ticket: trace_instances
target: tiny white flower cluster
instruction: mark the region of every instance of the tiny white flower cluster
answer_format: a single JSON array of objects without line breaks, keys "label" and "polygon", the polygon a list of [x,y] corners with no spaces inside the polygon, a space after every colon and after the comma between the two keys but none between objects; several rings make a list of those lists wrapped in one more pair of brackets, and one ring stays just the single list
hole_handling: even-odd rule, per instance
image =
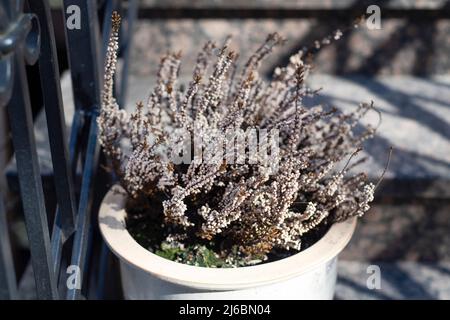
[{"label": "tiny white flower cluster", "polygon": [[356,214],[360,217],[362,217],[370,208],[369,204],[374,200],[375,185],[371,183],[370,183],[366,185],[364,185],[363,190],[359,204],[359,209]]}]

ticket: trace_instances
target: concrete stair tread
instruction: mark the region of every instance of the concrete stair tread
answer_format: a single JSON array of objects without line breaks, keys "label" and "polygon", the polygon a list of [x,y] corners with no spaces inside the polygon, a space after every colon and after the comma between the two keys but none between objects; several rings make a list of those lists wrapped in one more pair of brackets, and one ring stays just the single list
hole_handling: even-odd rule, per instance
[{"label": "concrete stair tread", "polygon": [[[316,75],[312,77],[311,84],[314,88],[323,88],[315,102],[335,106],[342,110],[350,110],[362,102],[373,102],[382,115],[382,121],[375,137],[366,142],[364,152],[370,159],[357,169],[366,171],[374,180],[380,175],[386,163],[389,147],[393,147],[394,151],[382,190],[383,194],[409,197],[415,195],[423,197],[449,198],[450,194],[448,182],[450,182],[450,76],[436,76],[432,78],[421,78],[410,76],[389,76],[373,77],[356,76],[340,77],[324,75]],[[378,116],[375,112],[371,112],[364,118],[363,123],[377,124]]]},{"label": "concrete stair tread", "polygon": [[[338,263],[338,277],[335,296],[335,299],[346,300],[375,300],[398,299],[450,299],[450,262],[431,263],[415,262],[407,261],[391,263],[379,263],[352,261],[345,260]],[[373,275],[373,271],[368,270],[369,265],[374,265],[380,267],[381,283],[381,289],[369,289],[367,285],[368,277]]]}]

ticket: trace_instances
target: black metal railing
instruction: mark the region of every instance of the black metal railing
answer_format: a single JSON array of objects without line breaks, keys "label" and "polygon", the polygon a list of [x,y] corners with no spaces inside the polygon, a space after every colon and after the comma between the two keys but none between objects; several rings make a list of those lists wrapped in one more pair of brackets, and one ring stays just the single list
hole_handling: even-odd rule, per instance
[{"label": "black metal railing", "polygon": [[[80,28],[66,28],[66,40],[73,91],[75,110],[69,139],[66,134],[60,77],[51,11],[47,0],[0,0],[0,107],[7,107],[18,173],[21,197],[30,247],[31,258],[38,299],[70,299],[91,298],[85,286],[91,276],[88,271],[92,253],[94,225],[91,220],[95,199],[101,197],[95,185],[101,156],[97,138],[97,116],[100,108],[103,65],[102,59],[104,55],[110,30],[109,19],[113,10],[124,12],[127,29],[122,33],[121,54],[124,60],[120,90],[116,90],[117,99],[123,103],[126,96],[129,52],[131,44],[131,33],[137,12],[137,0],[122,1],[114,0],[93,1],[77,0],[63,0],[63,9],[66,21],[73,15],[69,7],[79,9]],[[52,229],[48,228],[47,215],[35,142],[26,67],[36,63],[38,64],[41,91],[47,120],[57,206]],[[17,293],[8,235],[5,211],[0,203],[0,298],[15,298]],[[74,286],[66,286],[65,271],[62,266],[77,266],[79,271]],[[100,263],[100,268],[95,269],[101,279],[106,263]],[[100,261],[104,261],[108,251],[102,246]]]}]

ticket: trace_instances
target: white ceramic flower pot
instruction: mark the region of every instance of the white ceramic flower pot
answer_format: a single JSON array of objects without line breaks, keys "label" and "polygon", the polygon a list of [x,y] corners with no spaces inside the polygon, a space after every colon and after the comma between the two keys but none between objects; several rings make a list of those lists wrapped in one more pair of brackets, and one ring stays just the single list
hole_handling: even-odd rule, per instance
[{"label": "white ceramic flower pot", "polygon": [[134,240],[125,227],[125,220],[126,214],[124,207],[126,199],[121,188],[115,185],[105,197],[101,206],[99,216],[100,229],[105,241],[120,261],[122,283],[125,299],[221,299],[225,300],[240,299],[332,299],[337,275],[337,256],[349,241],[354,231],[356,224],[356,218],[332,226],[322,239],[306,250],[287,258],[277,261],[259,265],[239,268],[208,268],[192,266],[174,262],[155,255],[141,246]]}]

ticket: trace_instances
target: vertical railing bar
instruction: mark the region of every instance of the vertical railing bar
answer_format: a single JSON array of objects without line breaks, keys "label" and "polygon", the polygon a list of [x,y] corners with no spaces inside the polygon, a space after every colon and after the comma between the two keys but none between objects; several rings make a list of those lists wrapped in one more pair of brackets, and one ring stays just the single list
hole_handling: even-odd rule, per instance
[{"label": "vertical railing bar", "polygon": [[[85,112],[84,116],[89,130],[87,137],[83,136],[80,142],[83,154],[81,154],[83,165],[80,198],[78,209],[78,218],[73,243],[71,265],[78,266],[81,273],[79,280],[83,283],[83,273],[86,269],[87,253],[89,241],[91,210],[93,199],[93,189],[100,151],[97,139],[97,122],[96,117],[100,106],[101,74],[100,68],[101,64],[99,43],[100,37],[96,1],[64,0],[64,7],[66,8],[71,5],[76,5],[80,8],[81,20],[81,30],[66,30],[66,36],[76,108]],[[66,298],[70,300],[81,298],[81,289],[74,288],[67,291]]]},{"label": "vertical railing bar", "polygon": [[[61,259],[63,244],[67,239],[63,231],[60,226],[61,212],[57,207],[51,240],[52,253],[53,259],[53,268],[55,275],[59,275],[60,271]],[[82,114],[79,110],[74,113],[72,122],[71,133],[69,143],[69,155],[71,163],[76,163],[77,157],[77,147],[79,139],[80,130],[83,124],[83,119]],[[75,173],[75,168],[71,168],[71,172]]]},{"label": "vertical railing bar", "polygon": [[[100,64],[99,35],[99,30],[96,1],[74,0],[64,0],[64,8],[74,5],[80,8],[81,22],[81,28],[72,30],[65,28],[66,34],[66,38],[72,81],[72,86],[76,109],[84,109],[90,112],[94,108],[99,108],[100,104],[101,76],[99,68]],[[66,20],[70,17],[64,9],[64,15]]]},{"label": "vertical railing bar", "polygon": [[67,239],[64,234],[64,232],[61,227],[61,213],[58,206],[56,212],[51,239],[51,248],[53,260],[53,269],[56,277],[58,278],[60,270],[62,251],[63,245]]},{"label": "vertical railing bar", "polygon": [[[95,226],[93,226],[94,221],[91,219],[89,223],[90,225],[87,230],[86,245],[86,249],[84,265],[84,274],[88,276],[85,277],[86,284],[85,293],[85,299],[89,299],[94,296],[92,293],[92,281],[93,275],[89,272],[93,270],[93,263],[91,266],[91,262],[95,259],[93,259],[94,245],[93,240],[94,242],[94,230]],[[96,202],[95,201],[95,194],[91,195],[92,199],[92,203]],[[95,183],[97,183],[97,177],[95,177]],[[92,208],[93,204],[91,207]]]},{"label": "vertical railing bar", "polygon": [[80,143],[82,131],[85,126],[85,112],[81,109],[76,110],[73,118],[72,123],[71,133],[69,141],[69,156],[71,160],[72,166],[72,172],[75,178],[77,175],[77,169],[78,161],[80,154],[80,147],[81,143]]},{"label": "vertical railing bar", "polygon": [[[77,149],[78,141],[81,129],[84,125],[84,116],[82,111],[78,110],[76,110],[73,117],[70,137],[69,142],[69,156],[71,160],[72,166],[75,161],[78,155],[77,153]],[[72,172],[75,173],[74,168],[72,168]]]},{"label": "vertical railing bar", "polygon": [[23,48],[17,48],[15,59],[15,80],[12,98],[8,106],[10,124],[18,172],[20,189],[25,216],[26,224],[30,247],[33,269],[35,277],[38,298],[45,299],[57,299],[58,297],[56,281],[52,266],[51,257],[50,241],[43,190],[34,136],[28,85],[26,75],[24,57],[22,52]]},{"label": "vertical railing bar", "polygon": [[102,241],[99,262],[96,294],[97,299],[103,299],[104,297],[105,283],[106,275],[106,271],[110,253],[109,249],[104,241]]},{"label": "vertical railing bar", "polygon": [[138,8],[139,0],[128,0],[127,16],[126,20],[127,22],[127,26],[126,35],[121,37],[125,43],[122,49],[123,67],[121,73],[120,90],[118,94],[118,105],[124,108],[126,102],[128,90],[129,68],[131,48],[133,44],[133,35],[134,23],[137,17],[138,13]]},{"label": "vertical railing bar", "polygon": [[[99,146],[97,142],[97,122],[96,117],[92,117],[90,125],[89,140],[87,150],[87,154],[83,172],[80,200],[78,212],[77,231],[75,235],[72,254],[71,265],[78,266],[81,271],[85,270],[87,243],[89,232],[90,214],[90,210],[93,198],[92,195],[92,189],[94,185],[95,178],[99,154]],[[75,288],[67,290],[67,299],[72,300],[79,299],[82,290]],[[83,279],[83,274],[81,274],[81,279]]]},{"label": "vertical railing bar", "polygon": [[16,276],[14,268],[8,229],[6,211],[3,204],[3,199],[0,193],[0,300],[8,300],[17,299],[17,295]]},{"label": "vertical railing bar", "polygon": [[61,228],[64,233],[64,238],[68,238],[74,229],[75,219],[76,205],[73,180],[67,145],[67,135],[65,123],[59,72],[58,62],[52,18],[49,5],[47,0],[42,0],[38,1],[29,1],[30,10],[41,18],[41,55],[39,62],[41,85],[46,115],[54,174],[54,180],[58,206],[60,212],[58,223],[61,223]]}]

